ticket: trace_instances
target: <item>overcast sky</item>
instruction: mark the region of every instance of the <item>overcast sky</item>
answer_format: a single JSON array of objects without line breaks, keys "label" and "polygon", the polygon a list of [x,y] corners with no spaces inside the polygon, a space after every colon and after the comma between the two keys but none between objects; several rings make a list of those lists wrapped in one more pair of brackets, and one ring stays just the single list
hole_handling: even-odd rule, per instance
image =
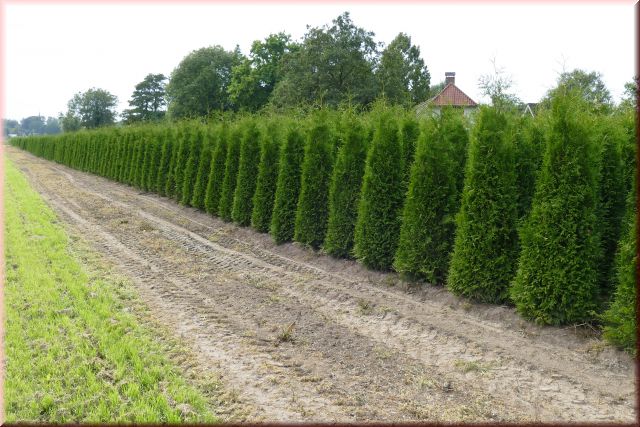
[{"label": "overcast sky", "polygon": [[355,24],[375,33],[375,40],[387,44],[400,32],[406,32],[418,46],[431,75],[432,85],[443,80],[445,71],[456,71],[456,85],[477,101],[484,101],[478,88],[478,77],[493,71],[492,58],[514,81],[513,91],[525,102],[536,102],[554,85],[560,71],[577,68],[600,72],[615,100],[619,100],[625,82],[632,80],[635,69],[634,14],[632,1],[578,4],[516,4],[371,3],[242,4],[98,4],[94,5],[6,4],[4,64],[5,68],[5,117],[19,119],[32,115],[56,116],[66,110],[67,101],[76,93],[94,87],[105,89],[119,98],[119,112],[127,107],[134,86],[150,73],[162,73],[168,76],[186,54],[196,49],[217,44],[230,51],[237,44],[246,55],[252,41],[283,30],[298,40],[305,34],[306,25],[319,26],[328,23],[344,11],[349,11]]}]

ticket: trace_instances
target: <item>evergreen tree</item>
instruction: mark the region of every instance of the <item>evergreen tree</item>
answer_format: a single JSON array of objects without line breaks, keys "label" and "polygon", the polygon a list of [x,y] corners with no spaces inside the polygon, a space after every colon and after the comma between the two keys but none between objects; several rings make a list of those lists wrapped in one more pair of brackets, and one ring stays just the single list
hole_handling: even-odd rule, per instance
[{"label": "evergreen tree", "polygon": [[211,165],[205,195],[205,208],[206,212],[215,215],[219,214],[220,197],[222,190],[225,172],[225,166],[228,148],[228,137],[229,139],[228,125],[224,123],[217,129],[217,143],[212,153]]},{"label": "evergreen tree", "polygon": [[350,257],[353,247],[354,233],[357,216],[359,198],[362,185],[366,155],[367,141],[367,132],[353,113],[347,113],[342,126],[342,131],[344,143],[339,149],[335,167],[332,175],[329,193],[329,215],[327,232],[323,247],[326,252],[337,257]]},{"label": "evergreen tree", "polygon": [[634,353],[636,349],[637,327],[636,320],[637,292],[636,288],[637,280],[636,276],[638,259],[637,254],[637,225],[636,221],[637,211],[637,192],[634,184],[627,200],[627,212],[625,216],[625,229],[616,252],[615,263],[615,281],[617,286],[611,305],[603,315],[604,327],[603,334],[604,338],[616,345],[630,352]]},{"label": "evergreen tree", "polygon": [[444,138],[451,151],[455,166],[453,171],[455,179],[458,196],[458,208],[460,205],[460,200],[463,190],[465,173],[469,144],[469,133],[467,129],[464,115],[459,111],[451,107],[443,107],[441,113],[443,119],[441,122],[443,139]]},{"label": "evergreen tree", "polygon": [[192,123],[190,127],[189,137],[190,139],[189,148],[189,154],[185,165],[180,203],[184,205],[189,205],[192,199],[196,181],[203,141],[203,131],[202,126],[196,123]]},{"label": "evergreen tree", "polygon": [[455,215],[458,207],[455,171],[456,163],[445,135],[443,123],[449,118],[442,114],[439,119],[427,124],[419,139],[414,163],[411,169],[411,177],[407,196],[404,207],[399,243],[395,258],[394,267],[396,271],[423,279],[433,284],[439,284],[444,282],[449,265],[455,230]]},{"label": "evergreen tree", "polygon": [[420,134],[420,127],[418,122],[415,118],[415,113],[411,112],[403,117],[400,130],[400,140],[402,148],[403,168],[404,175],[403,177],[404,187],[405,191],[408,188],[412,166],[416,149],[417,140]]},{"label": "evergreen tree", "polygon": [[181,134],[174,128],[169,131],[168,137],[171,141],[171,156],[169,162],[169,168],[167,174],[164,192],[165,197],[171,197],[175,194],[176,180],[176,166],[179,155]]},{"label": "evergreen tree", "polygon": [[299,197],[302,164],[304,159],[304,136],[300,130],[290,125],[283,146],[281,150],[278,168],[279,169],[271,223],[270,232],[275,242],[279,244],[292,240],[294,235],[297,205]]},{"label": "evergreen tree", "polygon": [[178,130],[178,150],[174,172],[175,185],[174,189],[173,198],[180,203],[182,200],[182,194],[184,187],[186,167],[191,151],[193,142],[195,138],[193,137],[194,129],[187,123],[183,123]]},{"label": "evergreen tree", "polygon": [[260,130],[255,122],[252,120],[247,123],[241,146],[236,185],[234,195],[232,214],[233,221],[242,226],[250,226],[253,207],[253,198],[255,191],[261,153],[260,138],[261,140]]},{"label": "evergreen tree", "polygon": [[625,137],[624,132],[616,123],[611,121],[609,116],[599,117],[594,135],[600,151],[601,162],[598,203],[598,223],[600,227],[601,257],[599,268],[600,294],[603,300],[607,300],[615,289],[614,280],[612,273],[614,265],[614,259],[619,239],[624,211],[625,184],[623,175],[624,171],[620,152],[621,142]]},{"label": "evergreen tree", "polygon": [[265,233],[269,231],[273,209],[278,175],[278,164],[281,142],[280,129],[273,120],[267,127],[267,131],[263,133],[260,163],[256,185],[256,189],[253,200],[253,210],[251,220],[252,227],[261,232]]},{"label": "evergreen tree", "polygon": [[326,122],[326,115],[320,114],[315,117],[308,136],[301,173],[301,186],[296,215],[294,240],[298,242],[316,249],[320,247],[325,237],[328,215],[328,199],[329,183],[332,170],[332,139],[329,127]]},{"label": "evergreen tree", "polygon": [[517,205],[517,216],[520,221],[524,220],[530,211],[532,198],[535,191],[535,183],[542,159],[543,139],[542,129],[529,118],[525,117],[513,120],[512,133],[512,137],[514,142],[516,171],[516,184],[518,196]]},{"label": "evergreen tree", "polygon": [[242,137],[241,126],[238,126],[231,131],[225,164],[225,173],[220,196],[220,200],[218,209],[218,213],[221,218],[226,221],[231,221],[232,217],[233,199],[237,178],[238,167]]},{"label": "evergreen tree", "polygon": [[161,149],[159,169],[157,174],[156,185],[156,190],[159,195],[164,196],[166,195],[166,189],[171,171],[171,159],[173,156],[174,146],[169,127],[161,131],[160,135],[162,147]]},{"label": "evergreen tree", "polygon": [[522,248],[516,278],[511,289],[511,295],[519,312],[525,317],[546,324],[560,324],[584,321],[592,318],[596,303],[598,274],[597,265],[600,253],[597,223],[597,149],[589,136],[590,129],[584,117],[584,108],[576,95],[564,90],[556,94],[552,102],[551,123],[542,167],[536,186],[531,213],[521,231],[521,242]]},{"label": "evergreen tree", "polygon": [[516,207],[517,196],[515,184],[515,163],[513,145],[507,135],[507,117],[497,109],[482,107],[479,113],[470,144],[460,211],[457,216],[457,228],[447,284],[448,288],[455,293],[481,302],[502,303],[508,299],[508,288],[515,272],[518,252],[518,239],[516,229],[517,212]]},{"label": "evergreen tree", "polygon": [[146,175],[145,190],[155,192],[157,187],[156,185],[158,173],[160,169],[161,152],[163,140],[161,130],[160,128],[153,128],[151,134],[152,142],[151,165]]},{"label": "evergreen tree", "polygon": [[390,111],[381,111],[377,119],[376,128],[372,142],[367,155],[363,184],[359,203],[354,242],[354,251],[357,259],[367,267],[382,270],[389,270],[392,266],[393,260],[397,247],[400,229],[400,215],[404,199],[403,182],[404,175],[403,170],[402,150],[400,144],[397,120]]},{"label": "evergreen tree", "polygon": [[213,150],[216,148],[215,133],[211,127],[207,127],[204,131],[204,138],[198,166],[191,204],[194,208],[205,209],[205,195],[209,178],[209,174],[211,170],[211,161]]}]

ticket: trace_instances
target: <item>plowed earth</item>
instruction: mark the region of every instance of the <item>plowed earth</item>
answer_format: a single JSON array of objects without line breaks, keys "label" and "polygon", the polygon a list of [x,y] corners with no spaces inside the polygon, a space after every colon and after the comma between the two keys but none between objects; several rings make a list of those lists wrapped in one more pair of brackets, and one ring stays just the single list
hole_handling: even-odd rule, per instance
[{"label": "plowed earth", "polygon": [[371,272],[353,261],[337,260],[294,244],[275,245],[269,236],[230,224],[194,209],[177,205],[174,201],[40,159],[11,147],[5,151],[73,233],[81,235],[117,270],[131,280],[158,322],[167,326],[197,355],[197,370],[219,375],[226,389],[232,391],[239,409],[227,415],[227,420],[328,421],[404,421],[415,420],[448,421],[635,421],[634,363],[631,357],[606,345],[589,327],[550,328],[537,326],[519,318],[512,308],[470,303],[451,295],[446,289],[403,282],[396,274]]}]

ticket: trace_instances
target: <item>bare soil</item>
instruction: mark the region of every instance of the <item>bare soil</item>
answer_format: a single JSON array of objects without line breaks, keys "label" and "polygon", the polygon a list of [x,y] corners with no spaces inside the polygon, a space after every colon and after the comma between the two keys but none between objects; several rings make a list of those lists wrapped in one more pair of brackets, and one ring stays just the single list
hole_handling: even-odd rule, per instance
[{"label": "bare soil", "polygon": [[295,244],[275,245],[268,235],[242,228],[161,197],[46,161],[10,147],[5,150],[72,232],[79,233],[120,272],[131,279],[156,320],[167,327],[197,355],[195,369],[220,376],[226,389],[241,410],[228,414],[226,421],[411,421],[635,421],[634,361],[630,356],[607,345],[588,327],[541,327],[521,319],[511,307],[475,304],[456,297],[440,287],[404,282],[397,274],[372,272],[353,261],[338,260]]}]

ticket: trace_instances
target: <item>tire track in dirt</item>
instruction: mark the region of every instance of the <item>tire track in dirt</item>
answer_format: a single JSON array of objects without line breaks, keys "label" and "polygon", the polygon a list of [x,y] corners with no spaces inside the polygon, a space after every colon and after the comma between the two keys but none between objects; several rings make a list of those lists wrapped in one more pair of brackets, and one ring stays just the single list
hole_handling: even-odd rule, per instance
[{"label": "tire track in dirt", "polygon": [[[134,189],[41,160],[11,149],[11,155],[62,214],[88,233],[99,231],[104,242],[102,249],[139,282],[149,305],[176,311],[163,320],[180,326],[176,329],[203,349],[222,342],[207,361],[218,360],[232,387],[238,387],[254,407],[253,418],[342,420],[393,419],[489,420],[494,419],[567,420],[633,420],[632,364],[629,358],[608,348],[594,353],[579,351],[599,342],[566,336],[570,332],[526,326],[518,332],[511,320],[482,318],[473,306],[467,311],[450,307],[452,299],[436,289],[411,293],[387,287],[396,275],[367,272],[354,263],[330,259],[291,245],[275,247],[267,237],[220,221],[157,196],[140,194]],[[279,342],[274,337],[281,328],[295,322],[296,343]],[[272,368],[255,369],[256,363]],[[273,374],[274,365],[283,373]]]}]

